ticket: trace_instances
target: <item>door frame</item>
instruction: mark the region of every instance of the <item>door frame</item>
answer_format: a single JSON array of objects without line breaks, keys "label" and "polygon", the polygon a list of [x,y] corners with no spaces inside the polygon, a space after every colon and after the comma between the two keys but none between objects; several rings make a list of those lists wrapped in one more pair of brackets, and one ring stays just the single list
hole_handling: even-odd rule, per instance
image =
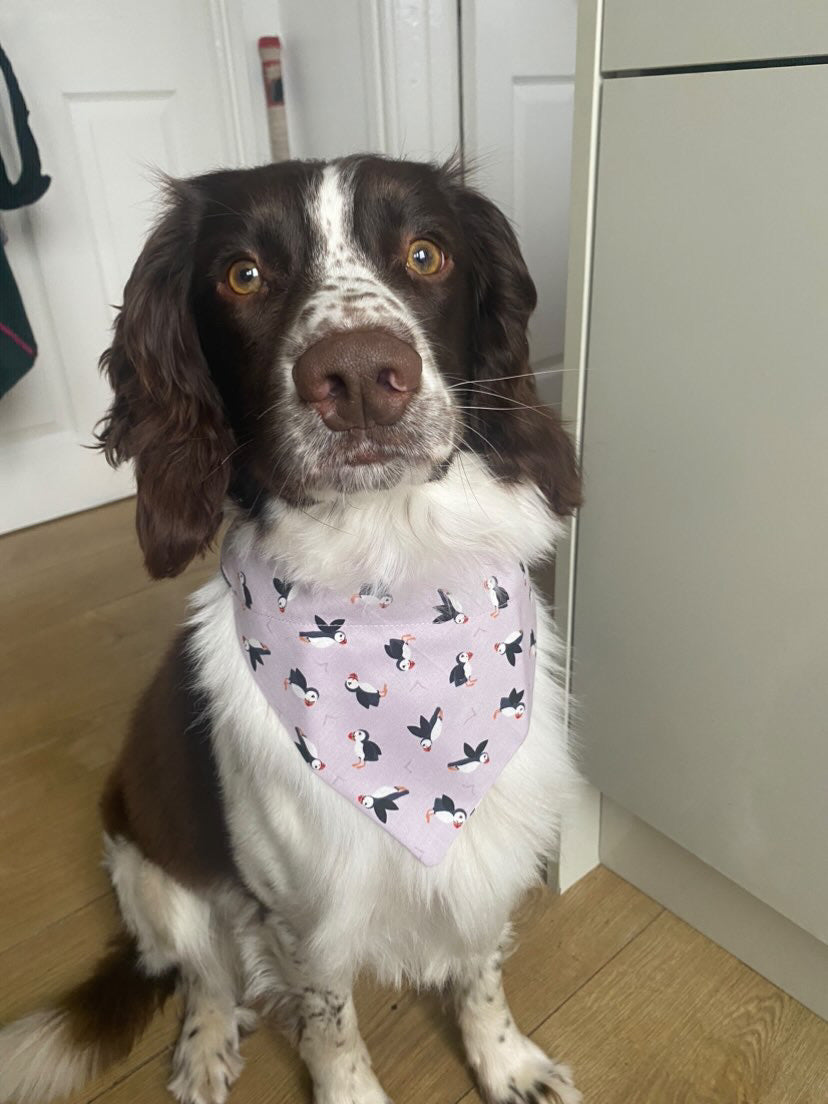
[{"label": "door frame", "polygon": [[257,43],[260,35],[275,33],[273,23],[278,23],[278,10],[267,0],[209,0],[210,15],[214,36],[215,50],[219,69],[223,76],[224,92],[222,98],[226,128],[234,143],[236,166],[253,166],[270,161],[270,153],[263,83]]},{"label": "door frame", "polygon": [[[604,0],[579,0],[576,47],[569,249],[561,414],[565,424],[571,428],[580,459],[582,444],[596,170],[601,78],[600,67],[602,15]],[[562,820],[559,860],[548,865],[547,882],[563,892],[598,865],[601,815],[601,793],[586,782]],[[573,728],[571,705],[575,587],[575,566],[578,520],[576,515],[557,548],[554,566],[555,619],[565,647],[563,679],[566,693],[564,722],[567,732]],[[476,60],[474,53],[475,0],[458,0],[463,117],[462,133],[467,150],[476,151]]]},{"label": "door frame", "polygon": [[[590,305],[601,90],[601,55],[604,0],[579,0],[578,13],[574,107],[569,251],[561,415],[565,423],[572,428],[579,462],[582,455]],[[601,792],[586,782],[562,825],[558,885],[563,891],[600,863]],[[572,725],[572,686],[578,516],[574,515],[567,536],[559,543],[555,564],[555,587],[557,618],[565,644],[563,677],[566,692],[565,723],[568,731]]]}]

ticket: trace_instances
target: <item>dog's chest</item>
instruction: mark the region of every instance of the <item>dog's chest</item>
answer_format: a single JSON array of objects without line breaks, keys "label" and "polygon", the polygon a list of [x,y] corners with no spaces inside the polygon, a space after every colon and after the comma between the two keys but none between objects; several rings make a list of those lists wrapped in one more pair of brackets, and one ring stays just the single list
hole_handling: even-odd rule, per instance
[{"label": "dog's chest", "polygon": [[[442,821],[436,823],[457,837],[441,862],[429,867],[416,859],[399,841],[377,827],[360,808],[320,780],[295,747],[295,738],[263,698],[238,642],[233,597],[225,588],[205,616],[199,635],[205,681],[211,688],[216,717],[214,744],[235,858],[247,884],[269,909],[284,917],[301,936],[310,938],[331,969],[349,971],[368,964],[381,977],[397,982],[403,974],[425,983],[441,983],[457,959],[493,945],[521,893],[537,878],[539,859],[554,847],[561,806],[574,781],[560,724],[561,696],[557,684],[542,668],[553,631],[542,609],[538,626],[539,656],[534,712],[526,738],[468,822],[459,831]],[[411,736],[414,751],[426,755]]]}]

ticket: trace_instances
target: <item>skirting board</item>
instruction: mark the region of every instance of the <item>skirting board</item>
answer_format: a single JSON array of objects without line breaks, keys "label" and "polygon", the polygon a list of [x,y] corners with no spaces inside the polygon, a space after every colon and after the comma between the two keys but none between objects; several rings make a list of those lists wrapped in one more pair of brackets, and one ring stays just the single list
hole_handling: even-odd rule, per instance
[{"label": "skirting board", "polygon": [[823,1018],[828,1020],[828,947],[661,833],[660,833],[603,795],[601,822],[600,856],[603,863]]}]

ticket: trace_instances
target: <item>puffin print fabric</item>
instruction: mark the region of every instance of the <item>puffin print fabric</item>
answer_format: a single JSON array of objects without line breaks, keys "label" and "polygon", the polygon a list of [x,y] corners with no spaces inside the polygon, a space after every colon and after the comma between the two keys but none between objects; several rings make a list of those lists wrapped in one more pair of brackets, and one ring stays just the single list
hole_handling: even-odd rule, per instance
[{"label": "puffin print fabric", "polygon": [[275,563],[237,555],[228,538],[222,552],[222,573],[234,595],[237,636],[253,677],[291,735],[297,752],[311,771],[429,866],[439,862],[526,736],[530,718],[535,665],[536,607],[529,576],[522,565],[487,565],[487,570],[470,572],[463,585],[446,589],[441,580],[404,591],[366,585],[354,594],[293,585]]}]

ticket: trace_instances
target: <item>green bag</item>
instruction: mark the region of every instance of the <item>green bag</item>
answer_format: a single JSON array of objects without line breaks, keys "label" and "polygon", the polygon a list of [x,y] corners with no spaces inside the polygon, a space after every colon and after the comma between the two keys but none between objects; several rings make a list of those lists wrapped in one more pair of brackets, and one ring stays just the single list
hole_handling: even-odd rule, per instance
[{"label": "green bag", "polygon": [[[4,242],[0,239],[0,398],[31,368],[37,354],[37,348],[19,291],[5,253]],[[0,46],[0,67],[9,92],[15,134],[19,149],[22,167],[19,178],[13,184],[9,179],[4,163],[0,156],[0,210],[9,210],[33,203],[45,192],[51,179],[41,173],[39,153],[28,124],[28,110],[8,58]]]}]

